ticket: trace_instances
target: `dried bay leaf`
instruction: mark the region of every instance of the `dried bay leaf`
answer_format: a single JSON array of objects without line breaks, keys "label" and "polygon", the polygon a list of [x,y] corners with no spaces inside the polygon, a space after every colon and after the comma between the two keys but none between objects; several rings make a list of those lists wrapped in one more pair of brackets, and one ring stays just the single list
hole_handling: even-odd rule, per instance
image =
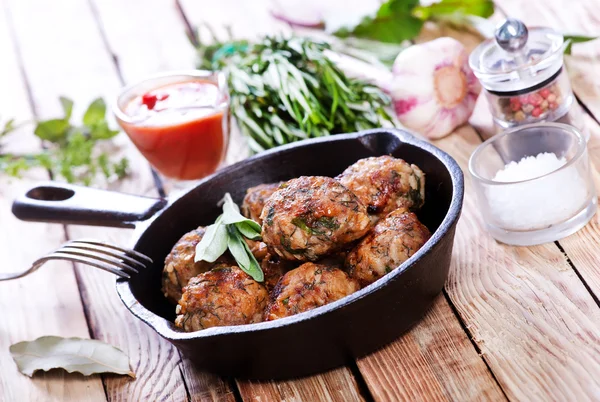
[{"label": "dried bay leaf", "polygon": [[87,376],[98,373],[112,373],[131,376],[135,379],[135,375],[130,369],[128,356],[118,348],[97,340],[77,338],[64,338],[56,336],[44,336],[32,341],[20,342],[10,346],[10,353],[20,372],[30,377],[38,370],[46,371],[60,367],[70,373],[77,372]]}]

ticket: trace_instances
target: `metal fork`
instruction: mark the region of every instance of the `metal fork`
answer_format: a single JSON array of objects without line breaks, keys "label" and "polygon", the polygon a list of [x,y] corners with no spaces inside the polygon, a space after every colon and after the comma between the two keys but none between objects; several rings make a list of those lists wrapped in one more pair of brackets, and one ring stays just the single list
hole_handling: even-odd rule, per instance
[{"label": "metal fork", "polygon": [[23,277],[35,271],[48,261],[53,260],[66,260],[86,264],[112,273],[120,277],[129,279],[132,274],[136,274],[142,269],[153,262],[149,257],[136,251],[119,247],[95,240],[84,239],[69,241],[54,251],[43,257],[35,261],[30,268],[22,272],[14,273],[0,273],[0,281],[10,280]]}]

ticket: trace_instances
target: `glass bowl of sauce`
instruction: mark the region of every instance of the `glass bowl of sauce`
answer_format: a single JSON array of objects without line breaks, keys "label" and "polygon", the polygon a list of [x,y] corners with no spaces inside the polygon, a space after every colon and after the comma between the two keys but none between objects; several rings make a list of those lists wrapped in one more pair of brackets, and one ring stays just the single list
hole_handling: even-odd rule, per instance
[{"label": "glass bowl of sauce", "polygon": [[164,176],[179,180],[197,180],[215,172],[225,157],[229,135],[229,100],[225,77],[222,73],[209,71],[195,70],[196,71],[174,72],[155,76],[124,88],[119,95],[113,110],[119,124],[146,159]]}]

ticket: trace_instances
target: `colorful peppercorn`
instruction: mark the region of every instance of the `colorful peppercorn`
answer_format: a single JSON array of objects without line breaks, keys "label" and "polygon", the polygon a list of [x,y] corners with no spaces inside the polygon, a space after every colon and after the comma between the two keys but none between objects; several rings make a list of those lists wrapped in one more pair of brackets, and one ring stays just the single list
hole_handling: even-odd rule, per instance
[{"label": "colorful peppercorn", "polygon": [[537,119],[546,118],[549,113],[559,108],[562,100],[558,84],[556,82],[548,86],[528,94],[510,97],[502,97],[498,98],[498,109],[501,113],[502,118],[508,122],[524,122],[530,118]]}]

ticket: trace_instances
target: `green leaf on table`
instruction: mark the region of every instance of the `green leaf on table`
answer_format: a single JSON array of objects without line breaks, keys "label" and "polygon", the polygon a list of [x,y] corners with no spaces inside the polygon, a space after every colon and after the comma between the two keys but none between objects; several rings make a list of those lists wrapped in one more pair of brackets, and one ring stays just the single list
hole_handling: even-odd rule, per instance
[{"label": "green leaf on table", "polygon": [[572,51],[572,45],[575,43],[582,43],[598,39],[598,36],[576,35],[564,35],[564,39],[567,44],[564,51],[564,54],[570,55]]},{"label": "green leaf on table", "polygon": [[52,369],[61,368],[70,373],[77,372],[87,376],[98,373],[112,373],[130,376],[136,378],[130,367],[128,356],[118,348],[97,340],[76,338],[64,338],[56,336],[45,336],[29,342],[20,342],[10,346],[10,353],[20,372],[30,377],[38,370],[48,371]]},{"label": "green leaf on table", "polygon": [[426,6],[418,6],[414,8],[413,13],[414,16],[424,21],[452,15],[471,15],[486,18],[490,16],[494,13],[494,3],[490,0],[443,0]]},{"label": "green leaf on table", "polygon": [[74,104],[72,100],[68,98],[61,96],[59,99],[65,115],[64,119],[68,121],[69,121],[72,115],[73,105]]},{"label": "green leaf on table", "polygon": [[224,224],[231,224],[244,223],[248,227],[254,231],[260,234],[261,230],[261,226],[256,222],[241,215],[239,207],[235,203],[232,199],[229,193],[226,193],[223,199],[223,220],[222,220]]},{"label": "green leaf on table", "polygon": [[106,104],[102,98],[97,98],[90,104],[83,117],[83,124],[89,127],[91,127],[103,121],[104,121],[106,113]]},{"label": "green leaf on table", "polygon": [[58,142],[65,139],[68,133],[68,130],[70,126],[68,120],[62,119],[52,119],[44,121],[39,121],[34,131],[35,135],[41,139],[53,142]]},{"label": "green leaf on table", "polygon": [[250,250],[247,244],[237,229],[235,225],[229,225],[227,229],[229,233],[228,240],[228,248],[240,268],[258,282],[264,281],[264,274],[258,262]]},{"label": "green leaf on table", "polygon": [[365,16],[356,26],[346,26],[337,30],[334,35],[344,38],[347,37],[355,37],[374,40],[391,43],[400,43],[405,40],[409,40],[417,36],[421,30],[423,24],[422,20],[413,15],[413,9],[419,4],[419,0],[389,0],[382,4],[375,16]]},{"label": "green leaf on table", "polygon": [[228,244],[228,235],[226,225],[222,223],[222,215],[217,218],[214,224],[207,227],[204,235],[196,247],[194,261],[196,262],[201,261],[214,262],[227,250]]}]

